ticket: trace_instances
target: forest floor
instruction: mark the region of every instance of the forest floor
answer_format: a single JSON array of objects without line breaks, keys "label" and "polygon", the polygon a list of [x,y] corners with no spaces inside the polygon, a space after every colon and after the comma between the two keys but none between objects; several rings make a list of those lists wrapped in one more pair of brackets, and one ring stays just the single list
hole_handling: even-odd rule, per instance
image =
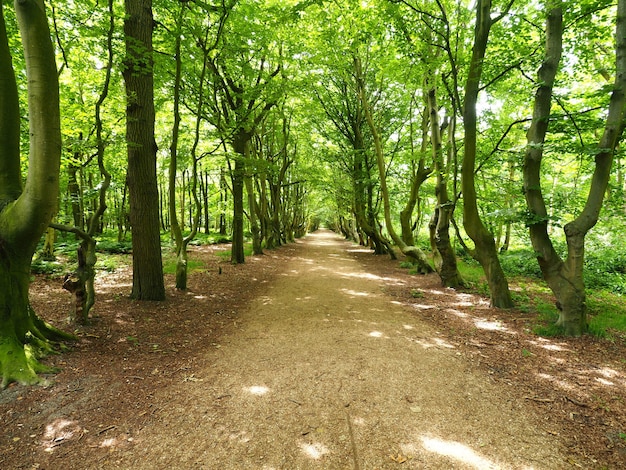
[{"label": "forest floor", "polygon": [[[516,469],[625,468],[626,464],[626,346],[623,340],[540,338],[529,332],[535,315],[489,308],[486,298],[440,287],[437,275],[415,276],[392,261],[347,242],[328,231],[319,231],[296,243],[247,259],[246,265],[232,265],[215,254],[225,246],[194,247],[191,256],[204,264],[190,275],[188,292],[177,292],[168,276],[168,299],[161,303],[129,301],[131,269],[99,274],[98,297],[91,325],[77,329],[80,340],[66,353],[46,359],[47,363],[61,368],[46,387],[11,386],[0,393],[0,468],[5,469],[427,469]],[[37,276],[31,288],[33,304],[44,319],[64,329],[71,299],[58,280]]]}]

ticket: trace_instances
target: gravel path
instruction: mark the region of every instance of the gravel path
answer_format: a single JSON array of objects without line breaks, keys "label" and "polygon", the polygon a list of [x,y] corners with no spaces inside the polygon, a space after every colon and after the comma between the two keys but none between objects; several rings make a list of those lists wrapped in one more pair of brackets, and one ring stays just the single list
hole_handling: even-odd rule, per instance
[{"label": "gravel path", "polygon": [[484,374],[475,370],[456,349],[419,321],[419,313],[385,296],[384,287],[400,280],[367,274],[350,253],[358,248],[327,231],[320,231],[297,243],[288,265],[241,314],[234,329],[217,344],[206,344],[206,355],[178,386],[155,393],[156,408],[160,410],[155,420],[135,435],[133,448],[118,456],[115,465],[122,468],[273,469],[495,469],[566,468],[558,438],[543,431],[523,402],[510,397]]}]

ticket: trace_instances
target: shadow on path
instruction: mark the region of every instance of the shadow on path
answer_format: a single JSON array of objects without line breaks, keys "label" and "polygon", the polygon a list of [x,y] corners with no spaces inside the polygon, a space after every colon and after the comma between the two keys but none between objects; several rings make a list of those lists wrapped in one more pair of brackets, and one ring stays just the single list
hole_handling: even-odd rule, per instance
[{"label": "shadow on path", "polygon": [[119,462],[121,468],[274,469],[431,469],[564,468],[558,438],[541,431],[524,404],[509,397],[482,374],[473,369],[459,352],[419,320],[418,313],[385,296],[383,287],[401,281],[392,277],[384,278],[365,272],[349,251],[360,249],[327,231],[320,231],[297,243],[282,273],[243,311],[235,329],[217,345],[207,345],[203,365],[176,388],[155,399],[168,409],[136,436],[135,445]]}]

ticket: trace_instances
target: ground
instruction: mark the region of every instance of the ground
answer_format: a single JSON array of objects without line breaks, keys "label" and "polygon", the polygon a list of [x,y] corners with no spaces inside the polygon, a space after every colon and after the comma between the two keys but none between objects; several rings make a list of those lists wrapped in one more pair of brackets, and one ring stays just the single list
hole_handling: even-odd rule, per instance
[{"label": "ground", "polygon": [[[473,294],[441,288],[436,275],[414,276],[394,262],[348,242],[325,230],[236,266],[215,255],[227,247],[194,247],[190,257],[203,261],[203,268],[190,274],[188,292],[175,291],[173,278],[167,278],[168,296],[166,302],[138,302],[129,300],[131,269],[99,274],[97,300],[92,324],[75,330],[81,339],[68,351],[45,362],[61,368],[46,387],[11,386],[0,393],[0,468],[15,469],[171,469],[268,469],[537,468],[624,468],[626,464],[626,346],[623,340],[539,338],[528,330],[536,320],[532,314],[491,309],[487,300]],[[72,302],[57,278],[36,277],[31,289],[33,304],[43,318],[67,330],[66,316]]]}]

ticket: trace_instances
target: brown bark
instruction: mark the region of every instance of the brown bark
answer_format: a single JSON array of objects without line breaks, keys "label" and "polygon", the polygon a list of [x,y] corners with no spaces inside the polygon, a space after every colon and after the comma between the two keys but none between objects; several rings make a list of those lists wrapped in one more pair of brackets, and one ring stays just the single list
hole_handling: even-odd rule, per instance
[{"label": "brown bark", "polygon": [[561,56],[563,25],[561,0],[552,0],[548,14],[546,32],[546,59],[538,72],[539,86],[535,96],[533,120],[527,135],[528,144],[525,154],[524,187],[527,204],[531,217],[529,222],[531,238],[544,278],[556,296],[559,313],[557,324],[569,335],[579,335],[587,331],[585,292],[583,277],[585,236],[597,222],[607,187],[616,146],[621,138],[626,100],[626,0],[618,1],[616,24],[616,74],[604,131],[597,148],[591,185],[584,209],[578,217],[564,227],[568,249],[566,259],[562,260],[555,250],[548,233],[548,213],[541,190],[541,164],[545,139],[548,129],[553,85]]},{"label": "brown bark", "polygon": [[450,222],[454,209],[454,203],[449,199],[446,174],[448,173],[444,163],[442,139],[439,118],[439,110],[436,97],[436,90],[433,86],[428,92],[428,101],[430,116],[431,138],[433,157],[433,164],[437,180],[435,190],[437,200],[432,231],[432,239],[436,262],[435,267],[441,278],[442,284],[447,287],[458,287],[463,286],[464,282],[458,269],[456,256],[452,247],[449,234]]},{"label": "brown bark", "polygon": [[153,80],[152,35],[154,21],[152,15],[152,0],[125,0],[126,15],[124,25],[126,48],[126,57],[123,72],[127,98],[127,111],[126,136],[128,151],[128,167],[127,180],[129,188],[130,217],[133,251],[133,283],[131,297],[138,300],[164,300],[165,294],[160,239],[159,206],[156,167],[156,156],[157,148],[154,135],[155,119]]},{"label": "brown bark", "polygon": [[475,242],[475,256],[480,263],[485,273],[489,287],[492,306],[509,309],[513,304],[507,281],[499,261],[495,243],[493,236],[483,224],[478,211],[475,183],[475,172],[477,148],[477,113],[476,109],[482,73],[482,65],[485,57],[490,29],[494,21],[491,17],[491,0],[478,0],[473,50],[465,90],[465,100],[463,114],[463,121],[465,134],[464,153],[462,168],[462,183],[464,215],[464,227],[469,237]]}]

